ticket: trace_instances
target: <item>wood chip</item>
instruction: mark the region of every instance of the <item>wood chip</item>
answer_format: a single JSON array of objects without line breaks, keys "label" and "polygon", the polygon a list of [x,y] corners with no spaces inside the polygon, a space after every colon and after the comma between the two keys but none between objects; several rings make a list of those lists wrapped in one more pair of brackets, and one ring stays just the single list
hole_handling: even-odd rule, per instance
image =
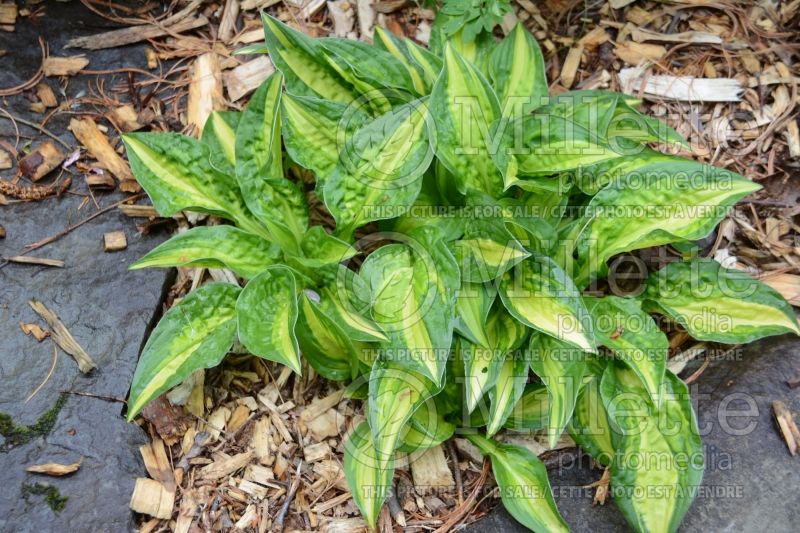
[{"label": "wood chip", "polygon": [[313,444],[306,447],[303,449],[305,459],[307,463],[311,463],[329,458],[332,452],[327,442],[320,442],[322,443]]},{"label": "wood chip", "polygon": [[104,169],[97,169],[98,171],[86,175],[85,179],[87,186],[93,189],[108,190],[113,190],[116,186],[116,182],[110,173]]},{"label": "wood chip", "polygon": [[0,170],[8,169],[13,167],[13,163],[11,156],[6,150],[0,149]]},{"label": "wood chip", "polygon": [[145,120],[140,120],[140,115],[130,103],[117,107],[108,113],[108,117],[122,132],[129,132],[136,131],[142,128],[150,122],[149,117],[145,117]]},{"label": "wood chip", "polygon": [[742,88],[737,80],[730,78],[717,78],[713,79],[684,76],[653,75],[645,76],[643,70],[638,68],[624,68],[619,73],[619,78],[622,91],[627,94],[638,96],[641,90],[644,97],[660,97],[679,101],[734,102],[739,101]]},{"label": "wood chip", "polygon": [[376,2],[375,0],[356,0],[356,7],[360,33],[362,39],[371,40],[373,35],[376,16],[376,14],[374,6]]},{"label": "wood chip", "polygon": [[71,76],[76,74],[83,69],[89,64],[89,59],[82,55],[62,57],[55,57],[51,56],[46,58],[43,62],[42,69],[46,77],[57,76]]},{"label": "wood chip", "polygon": [[317,442],[320,442],[327,438],[334,437],[341,434],[345,421],[345,417],[340,413],[334,409],[330,409],[310,421],[306,422],[306,426],[312,439]]},{"label": "wood chip", "polygon": [[313,401],[300,415],[302,421],[306,422],[306,423],[316,418],[325,412],[339,404],[343,398],[344,390],[339,390],[321,399]]},{"label": "wood chip", "polygon": [[175,491],[176,487],[175,477],[167,455],[163,440],[155,436],[149,444],[142,445],[139,449],[148,474],[154,479],[162,483],[165,488],[170,491]]},{"label": "wood chip", "polygon": [[5,2],[0,4],[0,25],[11,25],[15,24],[18,13],[17,5],[13,2]]},{"label": "wood chip", "polygon": [[240,9],[240,4],[239,0],[227,0],[220,19],[220,23],[218,29],[217,38],[224,42],[228,42],[234,34],[236,29],[235,26]]},{"label": "wood chip", "polygon": [[75,472],[80,468],[82,461],[69,464],[48,463],[33,465],[27,467],[26,470],[28,472],[58,477],[67,475]]},{"label": "wood chip", "polygon": [[635,28],[631,31],[630,35],[633,40],[639,42],[652,41],[682,43],[701,44],[721,44],[722,40],[719,36],[712,33],[696,31],[691,31],[676,33],[660,33],[639,28]]},{"label": "wood chip", "polygon": [[483,455],[478,448],[467,439],[463,438],[455,438],[454,441],[455,446],[459,453],[464,455],[477,465],[483,465]]},{"label": "wood chip", "polygon": [[127,248],[127,240],[124,231],[112,231],[104,234],[104,252],[111,252],[120,251]]},{"label": "wood chip", "polygon": [[800,158],[800,130],[798,127],[798,121],[796,119],[788,122],[784,134],[788,147],[790,156],[795,159]]},{"label": "wood chip", "polygon": [[118,208],[122,213],[129,217],[136,218],[155,218],[160,216],[152,205],[137,205],[121,204]]},{"label": "wood chip", "polygon": [[65,262],[62,260],[18,255],[6,258],[6,260],[13,263],[37,265],[61,268],[65,267]]},{"label": "wood chip", "polygon": [[218,54],[211,52],[198,56],[193,65],[188,97],[187,114],[187,123],[194,126],[196,135],[200,136],[206,121],[212,111],[224,108],[222,77]]},{"label": "wood chip", "polygon": [[570,48],[563,65],[561,72],[561,84],[568,89],[572,87],[580,64],[583,52],[583,47],[579,45]]},{"label": "wood chip", "polygon": [[34,182],[39,180],[56,168],[65,160],[66,156],[52,141],[45,141],[19,161],[19,173]]},{"label": "wood chip", "polygon": [[762,282],[771,287],[778,292],[792,305],[800,307],[800,275],[784,273],[778,273],[776,274],[768,274],[760,278]]},{"label": "wood chip", "polygon": [[202,479],[217,480],[227,476],[243,468],[248,465],[253,457],[253,451],[247,451],[239,454],[215,461],[211,464],[204,467],[200,470],[200,475]]},{"label": "wood chip", "polygon": [[797,426],[791,413],[785,404],[778,400],[772,402],[773,413],[778,424],[789,451],[792,456],[796,455],[800,444],[800,431]]},{"label": "wood chip", "polygon": [[638,43],[632,42],[627,42],[616,46],[614,51],[615,55],[625,62],[632,65],[638,65],[644,61],[657,61],[667,53],[666,48],[660,45]]},{"label": "wood chip", "polygon": [[133,26],[94,35],[75,38],[68,41],[64,48],[82,48],[92,50],[115,48],[163,36],[168,34],[172,35],[204,26],[208,23],[208,19],[202,15],[177,22],[169,27],[153,25],[145,25]]},{"label": "wood chip", "polygon": [[52,337],[62,350],[71,355],[76,361],[81,372],[86,373],[90,372],[96,366],[93,360],[77,342],[57,315],[41,302],[33,299],[28,302],[34,311],[47,323],[50,328]]},{"label": "wood chip", "polygon": [[30,323],[24,323],[20,322],[20,328],[25,335],[32,336],[39,342],[41,342],[45,339],[50,336],[50,332],[41,328],[38,324]]},{"label": "wood chip", "polygon": [[159,482],[155,480],[147,478],[137,478],[129,506],[134,511],[161,519],[169,519],[172,515],[175,494],[167,489]]},{"label": "wood chip", "polygon": [[265,79],[275,71],[274,65],[267,56],[261,56],[223,73],[223,82],[229,98],[233,103],[254,91],[258,88]]},{"label": "wood chip", "polygon": [[41,102],[45,107],[55,107],[58,105],[58,101],[54,93],[48,84],[44,82],[37,84],[36,88],[37,96]]},{"label": "wood chip", "polygon": [[100,130],[92,118],[87,117],[82,119],[74,118],[70,120],[69,128],[78,140],[86,149],[90,155],[96,159],[102,167],[108,170],[119,180],[121,189],[126,192],[139,192],[141,188],[134,178],[128,165],[114,149],[105,135]]},{"label": "wood chip", "polygon": [[449,468],[444,453],[442,444],[428,449],[411,453],[409,459],[414,486],[417,493],[424,495],[433,492],[437,493],[443,490],[449,490],[455,488],[455,482],[452,473]]}]

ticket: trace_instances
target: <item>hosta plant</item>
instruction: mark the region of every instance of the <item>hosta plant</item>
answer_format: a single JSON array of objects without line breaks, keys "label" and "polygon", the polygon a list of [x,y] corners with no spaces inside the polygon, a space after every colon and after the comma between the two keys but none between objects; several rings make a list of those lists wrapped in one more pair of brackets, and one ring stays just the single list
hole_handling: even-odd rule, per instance
[{"label": "hosta plant", "polygon": [[[333,38],[313,39],[265,15],[266,50],[277,69],[253,95],[243,112],[213,112],[198,139],[170,133],[132,133],[124,138],[132,169],[160,214],[170,216],[184,210],[209,214],[209,223],[178,234],[139,260],[133,267],[203,266],[229,268],[242,282],[204,284],[167,311],[144,348],[131,388],[127,417],[134,418],[146,404],[200,369],[217,366],[237,341],[251,354],[289,366],[297,374],[311,368],[325,378],[347,382],[348,395],[365,400],[364,421],[349,429],[343,467],[356,504],[372,527],[390,490],[397,454],[436,446],[457,433],[470,439],[491,461],[503,503],[518,521],[539,532],[568,530],[554,502],[544,465],[532,452],[496,439],[499,431],[541,431],[552,448],[566,432],[610,472],[612,498],[636,531],[674,531],[689,507],[703,474],[704,455],[686,385],[666,368],[669,343],[661,325],[680,326],[698,340],[732,344],[799,329],[792,309],[776,292],[747,275],[692,253],[691,242],[709,235],[733,204],[759,187],[739,175],[656,151],[652,146],[685,144],[675,130],[636,111],[634,98],[613,92],[575,91],[548,98],[542,53],[530,34],[519,25],[500,42],[443,41],[438,54],[377,28],[373,44]],[[616,260],[640,249],[672,244],[687,253],[650,274],[636,291],[613,293]]]}]

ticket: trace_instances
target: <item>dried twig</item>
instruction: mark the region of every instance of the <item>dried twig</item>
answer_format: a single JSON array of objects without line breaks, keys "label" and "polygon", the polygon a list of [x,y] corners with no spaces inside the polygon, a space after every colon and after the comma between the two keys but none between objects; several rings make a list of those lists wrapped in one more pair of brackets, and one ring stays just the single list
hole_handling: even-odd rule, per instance
[{"label": "dried twig", "polygon": [[282,532],[284,528],[284,522],[291,503],[299,487],[303,462],[302,460],[298,463],[295,478],[287,493],[285,500],[276,518],[271,531],[278,532]]},{"label": "dried twig", "polygon": [[78,343],[71,334],[63,323],[54,312],[45,306],[42,302],[33,299],[28,302],[31,307],[49,326],[51,330],[51,337],[64,351],[73,356],[76,361],[81,372],[88,373],[97,366],[92,359]]},{"label": "dried twig", "polygon": [[53,354],[52,363],[50,368],[47,374],[44,379],[28,397],[26,398],[25,403],[31,400],[41,389],[49,380],[57,364],[58,354],[57,346],[54,341],[53,346]]},{"label": "dried twig", "polygon": [[485,458],[481,474],[472,491],[462,505],[460,505],[440,527],[433,532],[436,533],[444,533],[448,532],[466,516],[472,510],[473,505],[485,482],[490,469],[490,461]]}]

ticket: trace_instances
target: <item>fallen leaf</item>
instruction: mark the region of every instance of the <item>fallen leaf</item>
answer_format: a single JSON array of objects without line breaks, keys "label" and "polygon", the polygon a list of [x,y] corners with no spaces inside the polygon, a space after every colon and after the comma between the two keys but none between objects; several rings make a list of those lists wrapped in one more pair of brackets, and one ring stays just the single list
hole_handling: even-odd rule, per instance
[{"label": "fallen leaf", "polygon": [[36,340],[40,342],[50,336],[50,332],[42,328],[37,324],[31,323],[27,324],[20,322],[20,327],[22,331],[25,335],[33,336]]}]

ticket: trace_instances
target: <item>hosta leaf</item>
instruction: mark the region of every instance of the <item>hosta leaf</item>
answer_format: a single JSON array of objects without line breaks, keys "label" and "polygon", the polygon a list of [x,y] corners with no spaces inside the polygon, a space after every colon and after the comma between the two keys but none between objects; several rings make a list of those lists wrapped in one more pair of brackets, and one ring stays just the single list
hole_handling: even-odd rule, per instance
[{"label": "hosta leaf", "polygon": [[703,448],[687,387],[678,377],[667,370],[664,382],[664,401],[658,412],[647,402],[646,394],[637,377],[624,367],[610,364],[604,373],[601,384],[601,393],[616,430],[612,435],[616,452],[611,465],[611,483],[614,488],[614,500],[632,527],[639,532],[675,532],[693,500],[702,479],[704,468]]},{"label": "hosta leaf", "polygon": [[489,311],[496,297],[496,290],[489,284],[477,284],[466,282],[462,276],[461,285],[458,294],[456,304],[457,321],[455,325],[456,331],[471,342],[483,346],[489,346],[489,341],[486,332],[486,327]]},{"label": "hosta leaf", "polygon": [[501,444],[478,435],[467,435],[467,438],[483,452],[491,457],[493,472],[499,488],[502,501],[505,507],[514,518],[528,528],[535,531],[560,532],[568,532],[569,528],[559,513],[554,500],[547,475],[547,469],[540,459],[529,450],[515,445]]},{"label": "hosta leaf", "polygon": [[640,152],[592,165],[579,167],[572,175],[575,183],[586,195],[594,195],[606,186],[630,173],[652,164],[664,162],[686,162],[685,159],[658,152],[648,148],[644,148]]},{"label": "hosta leaf", "polygon": [[694,240],[706,236],[724,217],[730,207],[743,197],[759,189],[759,185],[731,172],[687,161],[654,164],[629,174],[601,190],[589,203],[587,226],[578,239],[577,247],[580,260],[579,282],[583,283],[614,254],[669,243],[678,240]]},{"label": "hosta leaf", "polygon": [[460,282],[457,264],[435,228],[425,228],[414,234],[413,249],[409,246],[398,244],[385,245],[372,253],[362,265],[361,274],[369,286],[372,297],[372,317],[390,339],[383,346],[386,357],[432,380],[436,386],[440,385],[451,344],[454,319],[455,298]]},{"label": "hosta leaf", "polygon": [[547,423],[549,410],[549,394],[546,386],[536,383],[525,386],[523,393],[518,402],[514,405],[513,409],[505,422],[504,427],[516,431],[532,431],[542,429],[547,427]]},{"label": "hosta leaf", "polygon": [[145,405],[170,388],[176,386],[196,370],[215,366],[220,363],[233,344],[237,327],[235,304],[240,291],[240,287],[230,284],[207,284],[191,292],[165,314],[150,336],[143,350],[133,377],[129,398],[127,416],[130,422]]},{"label": "hosta leaf", "polygon": [[[502,172],[505,190],[516,184],[525,189],[525,176],[540,176],[556,174],[620,157],[625,153],[608,145],[593,132],[585,128],[583,124],[559,117],[546,114],[539,108],[534,113],[500,125],[505,127],[502,131],[501,146],[494,152],[497,165]],[[542,184],[538,183],[535,188],[541,188]]]},{"label": "hosta leaf", "polygon": [[502,302],[512,315],[527,326],[553,336],[588,352],[596,352],[591,326],[591,321],[577,288],[564,271],[549,258],[534,252],[533,255],[505,274],[501,281],[499,291]]},{"label": "hosta leaf", "polygon": [[541,105],[548,95],[548,87],[543,55],[536,41],[522,23],[518,23],[494,50],[488,65],[490,75],[499,99],[501,112],[508,116],[513,116],[513,112],[526,113]]},{"label": "hosta leaf", "polygon": [[[338,68],[346,71],[350,74],[343,76],[347,79],[354,75],[376,89],[383,88],[398,89],[410,92],[416,92],[415,87],[411,74],[397,58],[381,48],[362,41],[339,38],[325,38],[317,41],[328,53],[329,59],[336,63]],[[418,96],[425,93],[418,92]]]},{"label": "hosta leaf", "polygon": [[746,272],[724,268],[714,260],[696,260],[689,262],[674,262],[649,277],[645,294],[645,308],[665,314],[680,323],[695,339],[733,344],[748,343],[763,337],[790,332],[800,335],[800,329],[792,306],[775,290],[749,276]]},{"label": "hosta leaf", "polygon": [[203,129],[201,141],[209,147],[211,164],[218,170],[228,175],[235,175],[235,135],[241,115],[239,112],[223,111],[213,111],[209,116]]},{"label": "hosta leaf", "polygon": [[524,392],[528,377],[528,361],[518,353],[513,352],[506,355],[498,373],[496,381],[488,393],[490,400],[490,409],[486,429],[487,435],[491,436],[501,429],[511,414],[513,409]]},{"label": "hosta leaf", "polygon": [[314,300],[319,297],[305,290],[299,298],[299,316],[295,330],[300,350],[309,363],[319,374],[328,379],[335,380],[343,380],[355,377],[358,367],[358,359],[357,348],[338,324],[328,316]]},{"label": "hosta leaf", "polygon": [[431,384],[427,379],[392,362],[377,360],[369,376],[369,399],[368,418],[378,458],[385,462],[392,460],[411,416],[431,394]]},{"label": "hosta leaf", "polygon": [[463,237],[452,245],[463,276],[468,281],[474,283],[481,283],[495,280],[517,264],[530,256],[521,243],[510,233],[502,219],[492,218],[481,218],[477,220],[468,220]]},{"label": "hosta leaf", "polygon": [[401,439],[401,443],[397,450],[409,453],[434,447],[444,442],[453,436],[455,429],[455,425],[445,420],[436,404],[432,399],[428,399],[414,412]]},{"label": "hosta leaf", "polygon": [[586,353],[547,335],[538,334],[531,337],[528,357],[531,368],[547,387],[549,395],[549,406],[547,427],[549,444],[551,448],[555,446],[573,414],[577,398],[581,388],[583,378],[586,368]]},{"label": "hosta leaf", "polygon": [[291,93],[302,96],[314,96],[346,104],[353,102],[358,95],[353,90],[329,64],[319,43],[302,33],[291,28],[264,12],[262,18],[265,34],[266,45],[269,51],[270,58],[277,68],[284,76],[287,88]]},{"label": "hosta leaf", "polygon": [[382,27],[376,26],[374,36],[376,46],[386,51],[400,61],[408,73],[418,94],[428,94],[442,67],[441,59],[430,52],[426,49],[421,47],[409,39],[401,39]]},{"label": "hosta leaf", "polygon": [[611,429],[605,407],[600,394],[600,382],[605,366],[605,360],[590,360],[588,361],[587,376],[584,380],[584,384],[576,402],[573,417],[568,427],[570,435],[576,443],[602,465],[609,466],[614,457],[614,448],[611,438]]},{"label": "hosta leaf", "polygon": [[368,308],[358,305],[357,299],[345,285],[338,285],[334,288],[324,288],[321,292],[321,305],[323,309],[347,334],[352,340],[367,342],[377,342],[388,341],[388,337],[372,319],[364,316],[363,312],[368,312]]},{"label": "hosta leaf", "polygon": [[252,218],[247,209],[235,178],[222,173],[211,165],[209,147],[190,137],[172,133],[130,133],[123,136],[132,171],[151,199],[156,210],[163,216],[171,216],[183,210],[189,210],[213,214],[233,221],[241,228],[249,232],[263,236],[267,234],[265,229]]},{"label": "hosta leaf", "polygon": [[476,189],[492,195],[499,195],[502,191],[502,177],[492,158],[491,154],[495,149],[490,126],[500,117],[500,108],[495,94],[482,74],[452,47],[445,48],[445,65],[432,90],[429,105],[436,133],[434,148],[439,159],[455,177],[458,190],[463,193],[470,189]]},{"label": "hosta leaf", "polygon": [[294,332],[298,314],[297,292],[295,278],[291,270],[283,265],[271,266],[249,282],[243,290],[236,304],[236,310],[239,326],[239,339],[246,349],[257,356],[284,364],[299,374],[301,373],[298,344]]},{"label": "hosta leaf", "polygon": [[357,254],[357,250],[345,242],[328,233],[322,226],[312,226],[306,233],[301,244],[301,250],[304,255],[291,258],[308,268],[318,268],[343,262],[351,258]]},{"label": "hosta leaf", "polygon": [[390,493],[394,471],[394,458],[387,462],[382,460],[377,453],[373,444],[368,423],[364,420],[350,434],[345,445],[343,468],[346,480],[355,502],[367,523],[371,528],[375,527],[383,503]]},{"label": "hosta leaf", "polygon": [[369,117],[356,107],[318,98],[297,96],[287,93],[282,98],[283,138],[287,153],[296,163],[314,172],[316,176],[318,192],[325,181],[333,172],[339,160],[339,155],[347,140]]},{"label": "hosta leaf", "polygon": [[426,121],[427,111],[423,101],[415,101],[384,114],[359,129],[346,143],[336,168],[325,184],[324,191],[325,204],[336,220],[338,235],[349,235],[357,227],[368,222],[397,216],[397,209],[409,207],[414,201],[421,187],[422,177],[433,157],[428,141]]},{"label": "hosta leaf", "polygon": [[638,300],[613,296],[608,296],[603,298],[590,298],[585,300],[592,319],[595,336],[598,343],[611,350],[617,358],[623,361],[641,380],[655,404],[659,405],[661,385],[666,367],[669,348],[669,341],[653,319],[641,309],[641,304]]},{"label": "hosta leaf", "polygon": [[269,228],[274,240],[287,250],[295,251],[308,225],[308,217],[305,197],[296,185],[283,177],[280,126],[281,76],[273,73],[254,94],[243,113],[236,131],[236,176],[249,209]]},{"label": "hosta leaf", "polygon": [[483,345],[476,345],[464,339],[461,344],[461,355],[464,362],[464,385],[466,401],[466,407],[468,411],[474,410],[484,393],[494,386],[500,373],[507,355],[518,348],[522,343],[527,335],[528,330],[501,307],[495,307],[487,319],[485,328],[487,344]]},{"label": "hosta leaf", "polygon": [[226,225],[196,227],[180,233],[158,246],[128,268],[135,269],[151,267],[200,266],[216,268],[229,268],[236,274],[247,279],[253,278],[266,268],[279,260],[280,252],[276,246],[261,238],[234,227]]}]

